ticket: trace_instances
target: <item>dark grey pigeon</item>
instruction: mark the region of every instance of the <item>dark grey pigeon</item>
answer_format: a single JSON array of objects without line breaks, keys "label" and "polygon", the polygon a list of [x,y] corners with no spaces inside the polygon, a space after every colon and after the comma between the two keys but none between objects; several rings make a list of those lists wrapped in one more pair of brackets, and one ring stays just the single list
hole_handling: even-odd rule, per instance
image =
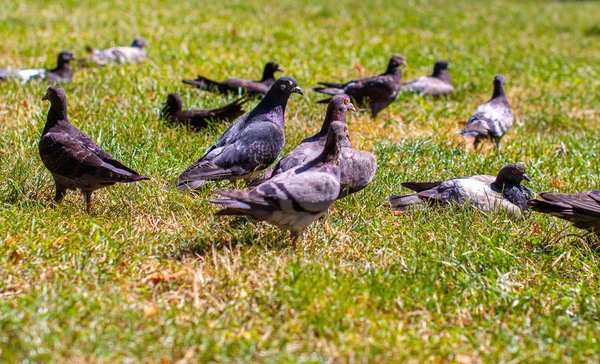
[{"label": "dark grey pigeon", "polygon": [[236,121],[226,130],[216,144],[209,148],[206,153],[179,176],[174,185],[181,191],[197,189],[209,180],[221,180],[252,179],[253,174],[265,169],[275,161],[281,152],[285,143],[284,130],[284,114],[289,96],[293,93],[304,94],[295,79],[285,76],[278,79],[260,102],[252,111]]},{"label": "dark grey pigeon", "polygon": [[[317,92],[332,95],[340,94],[344,93],[350,96],[359,106],[364,107],[368,106],[371,110],[373,118],[396,99],[400,93],[402,85],[402,79],[400,67],[407,64],[403,55],[395,54],[391,58],[388,64],[387,70],[382,74],[351,81],[342,84],[318,82],[325,87],[317,87],[313,89]],[[319,103],[328,103],[330,99],[320,100]]]},{"label": "dark grey pigeon", "polygon": [[215,81],[199,75],[195,80],[183,80],[184,83],[192,85],[203,90],[214,91],[224,94],[232,92],[235,93],[246,93],[251,95],[262,94],[266,94],[267,92],[275,82],[275,72],[283,71],[277,63],[273,62],[269,62],[265,66],[262,79],[258,81],[254,81],[236,78],[227,79],[220,82]]},{"label": "dark grey pigeon", "polygon": [[175,93],[168,94],[166,105],[162,110],[161,117],[166,120],[176,123],[180,123],[188,126],[195,131],[206,127],[211,120],[228,121],[232,121],[244,114],[243,105],[248,100],[242,97],[220,108],[204,110],[182,110],[182,101],[181,96]]},{"label": "dark grey pigeon", "polygon": [[125,183],[150,179],[141,175],[114,159],[97,145],[85,134],[74,127],[69,121],[67,113],[67,105],[66,92],[59,86],[50,86],[42,100],[49,100],[51,104],[48,114],[47,121],[39,143],[39,153],[44,164],[51,173],[55,182],[56,190],[55,201],[60,202],[67,191],[79,189],[83,192],[88,213],[91,209],[93,192],[98,189],[112,185],[118,182]]},{"label": "dark grey pigeon", "polygon": [[529,205],[532,210],[542,213],[548,214],[569,221],[576,227],[587,230],[600,236],[600,190],[592,190],[574,194],[565,194],[544,192],[540,194],[540,199],[529,200]]},{"label": "dark grey pigeon", "polygon": [[451,81],[451,77],[448,71],[449,67],[447,61],[443,60],[438,60],[434,66],[433,73],[429,76],[423,76],[413,80],[411,80],[403,84],[402,90],[405,91],[434,96],[450,95],[455,91]]},{"label": "dark grey pigeon", "polygon": [[319,156],[297,167],[280,174],[248,191],[216,191],[225,198],[213,199],[209,201],[224,207],[216,215],[248,215],[258,220],[267,222],[290,231],[292,243],[296,247],[296,242],[306,228],[314,221],[323,215],[337,198],[340,190],[340,177],[341,147],[343,140],[348,138],[346,124],[339,122],[333,122],[330,126],[325,147]]},{"label": "dark grey pigeon", "polygon": [[141,37],[138,37],[132,42],[131,46],[123,46],[110,48],[102,50],[93,48],[88,46],[87,51],[91,54],[91,58],[89,61],[100,65],[104,65],[113,63],[126,64],[128,63],[133,64],[142,62],[146,60],[147,56],[145,48],[147,44],[145,38]]},{"label": "dark grey pigeon", "polygon": [[496,75],[494,79],[494,88],[493,95],[490,101],[482,105],[478,106],[475,112],[469,119],[465,127],[459,133],[470,138],[475,138],[474,147],[476,148],[480,142],[487,139],[493,141],[498,149],[500,149],[500,140],[513,124],[514,117],[510,106],[507,99],[504,87],[505,79],[503,75]]},{"label": "dark grey pigeon", "polygon": [[496,176],[486,175],[480,175],[468,177],[462,177],[440,182],[410,182],[402,183],[403,186],[416,192],[415,194],[404,196],[389,196],[389,204],[397,210],[402,211],[413,208],[424,208],[427,204],[450,203],[458,205],[469,203],[484,211],[503,210],[514,216],[520,216],[520,211],[527,209],[527,201],[533,197],[533,191],[520,183],[524,180],[529,181],[523,165],[519,163],[505,165]]},{"label": "dark grey pigeon", "polygon": [[72,70],[70,66],[70,61],[76,59],[70,51],[63,51],[59,53],[57,60],[57,67],[53,69],[46,69],[42,68],[38,69],[24,69],[18,70],[4,69],[0,69],[0,79],[16,78],[25,83],[34,79],[46,79],[49,83],[64,82],[69,82],[72,78]]}]

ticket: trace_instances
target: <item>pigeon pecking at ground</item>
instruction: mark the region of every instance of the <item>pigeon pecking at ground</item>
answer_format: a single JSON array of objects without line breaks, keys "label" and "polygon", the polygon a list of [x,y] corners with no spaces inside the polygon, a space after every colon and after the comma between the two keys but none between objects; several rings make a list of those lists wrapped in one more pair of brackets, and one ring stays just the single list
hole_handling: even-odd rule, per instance
[{"label": "pigeon pecking at ground", "polygon": [[221,180],[252,179],[253,174],[263,170],[275,162],[282,150],[285,142],[284,129],[284,115],[289,96],[293,93],[304,94],[293,77],[280,77],[255,108],[250,112],[232,124],[223,134],[216,144],[209,148],[205,154],[181,174],[175,182],[175,186],[182,191],[197,189],[209,180]]},{"label": "pigeon pecking at ground", "polygon": [[183,124],[188,126],[194,130],[198,130],[207,126],[209,121],[216,120],[232,121],[244,114],[243,106],[248,100],[242,97],[220,108],[204,110],[182,110],[182,101],[181,96],[175,93],[170,93],[167,98],[166,104],[161,113],[162,118],[169,121]]},{"label": "pigeon pecking at ground", "polygon": [[145,49],[147,44],[145,38],[141,37],[137,37],[132,43],[131,46],[125,46],[109,48],[104,50],[96,49],[88,46],[87,50],[91,57],[89,61],[100,65],[104,65],[112,63],[125,64],[129,63],[133,64],[142,62],[146,60],[147,56]]},{"label": "pigeon pecking at ground", "polygon": [[254,81],[236,78],[227,79],[220,82],[214,81],[202,76],[198,76],[195,80],[183,80],[184,83],[195,86],[203,90],[216,91],[222,94],[231,93],[246,93],[250,95],[266,94],[271,87],[275,82],[275,72],[283,72],[278,63],[270,62],[265,65],[262,79],[259,81]]},{"label": "pigeon pecking at ground", "polygon": [[49,100],[51,105],[48,114],[47,120],[39,144],[39,154],[45,166],[51,173],[55,182],[56,192],[54,201],[60,202],[68,190],[82,190],[85,199],[87,211],[90,212],[93,192],[98,189],[112,185],[118,182],[125,183],[150,179],[141,175],[114,159],[97,145],[85,134],[73,126],[69,121],[67,113],[67,102],[65,90],[57,86],[50,86],[42,100]]},{"label": "pigeon pecking at ground", "polygon": [[484,211],[503,210],[512,216],[520,216],[520,211],[527,209],[527,201],[533,198],[533,191],[520,183],[524,180],[529,181],[523,165],[519,163],[514,163],[504,166],[496,176],[486,175],[479,175],[467,177],[462,177],[440,182],[412,182],[402,183],[403,186],[416,192],[415,194],[403,196],[389,196],[389,205],[399,211],[405,211],[414,208],[420,208],[441,203],[451,203],[459,205],[469,203]]},{"label": "pigeon pecking at ground", "polygon": [[507,99],[504,87],[505,77],[501,75],[496,75],[494,79],[494,89],[492,98],[488,102],[477,107],[476,111],[469,119],[463,130],[458,132],[469,138],[475,138],[474,146],[476,149],[480,142],[487,139],[493,141],[498,149],[500,149],[500,140],[513,124],[514,117],[510,106]]},{"label": "pigeon pecking at ground", "polygon": [[571,194],[565,194],[544,192],[539,195],[542,198],[530,200],[528,203],[532,210],[542,213],[548,214],[569,221],[576,227],[587,230],[596,234],[600,234],[600,190],[592,190],[579,193]]},{"label": "pigeon pecking at ground", "polygon": [[433,73],[429,76],[423,76],[413,80],[411,80],[403,84],[402,90],[405,91],[434,96],[450,95],[455,91],[451,81],[451,77],[448,71],[449,67],[447,61],[443,60],[438,60],[434,66]]},{"label": "pigeon pecking at ground", "polygon": [[[380,75],[368,77],[352,81],[342,84],[319,82],[323,87],[315,87],[314,91],[330,95],[334,95],[344,93],[348,95],[361,107],[368,106],[374,118],[385,108],[391,104],[399,96],[402,86],[402,79],[400,67],[407,64],[404,56],[395,53],[390,60],[386,72]],[[319,103],[327,103],[330,99],[320,100]]]},{"label": "pigeon pecking at ground", "polygon": [[213,199],[209,202],[225,207],[216,215],[248,215],[258,220],[267,222],[290,231],[292,244],[296,248],[296,242],[306,228],[314,221],[323,215],[337,198],[340,190],[341,149],[344,140],[348,138],[346,124],[341,122],[333,122],[329,127],[326,144],[322,151],[316,158],[278,175],[248,191],[216,191],[225,198]]},{"label": "pigeon pecking at ground", "polygon": [[50,69],[24,69],[18,70],[4,69],[0,69],[0,79],[16,78],[25,83],[34,79],[46,79],[49,83],[64,82],[69,82],[72,78],[72,70],[69,62],[75,59],[72,52],[68,51],[61,51],[57,58],[57,64],[56,68]]}]

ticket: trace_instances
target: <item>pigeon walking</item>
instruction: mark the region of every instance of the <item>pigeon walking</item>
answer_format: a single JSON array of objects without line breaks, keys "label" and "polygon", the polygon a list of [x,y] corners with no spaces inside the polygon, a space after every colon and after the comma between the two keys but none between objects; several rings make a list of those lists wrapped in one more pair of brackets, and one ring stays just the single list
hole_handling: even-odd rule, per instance
[{"label": "pigeon walking", "polygon": [[290,231],[292,244],[295,248],[297,240],[305,229],[314,221],[323,215],[338,197],[340,186],[340,173],[341,151],[343,140],[347,139],[347,126],[341,122],[334,122],[330,124],[325,147],[316,158],[276,176],[248,191],[216,191],[225,198],[213,199],[209,202],[225,207],[216,215],[248,215],[258,220],[267,222],[286,230]]},{"label": "pigeon walking", "polygon": [[251,179],[253,174],[265,169],[275,161],[281,152],[285,143],[284,128],[284,114],[289,96],[293,93],[304,94],[294,78],[285,76],[278,79],[257,106],[250,112],[232,124],[223,134],[216,144],[209,148],[206,153],[179,176],[175,184],[178,189],[183,191],[197,189],[209,180],[220,180]]},{"label": "pigeon walking", "polygon": [[[330,95],[340,94],[344,93],[348,95],[361,107],[368,106],[374,118],[385,108],[393,102],[399,96],[402,86],[402,79],[400,67],[407,64],[404,56],[396,54],[391,57],[387,69],[383,74],[364,78],[347,82],[342,84],[319,82],[323,87],[315,87],[314,91]],[[328,103],[330,99],[320,100],[319,103]]]},{"label": "pigeon walking", "polygon": [[438,60],[434,66],[433,73],[429,76],[423,76],[407,82],[402,85],[402,90],[405,91],[434,96],[450,95],[455,91],[451,81],[451,77],[448,71],[449,67],[447,61],[443,60]]},{"label": "pigeon walking", "polygon": [[254,81],[236,78],[227,79],[220,82],[215,81],[199,75],[195,80],[183,80],[184,83],[191,85],[203,90],[216,91],[222,94],[231,93],[246,93],[252,95],[261,94],[265,95],[275,82],[275,72],[283,71],[277,63],[273,62],[269,62],[265,66],[262,79],[258,81]]},{"label": "pigeon walking", "polygon": [[528,201],[532,210],[542,213],[548,214],[569,221],[576,227],[587,230],[596,234],[600,234],[600,190],[592,190],[579,193],[571,194],[552,193],[546,192],[540,194],[541,198]]},{"label": "pigeon walking", "polygon": [[69,82],[72,78],[72,70],[69,62],[75,59],[72,52],[68,51],[61,51],[57,58],[57,66],[52,69],[46,69],[42,68],[38,69],[24,69],[18,70],[4,69],[0,69],[0,79],[16,78],[21,80],[23,84],[34,79],[44,79],[51,83],[62,82]]},{"label": "pigeon walking", "polygon": [[187,125],[194,130],[198,130],[207,126],[209,121],[216,120],[232,121],[244,114],[243,105],[247,102],[247,98],[240,98],[220,108],[204,110],[182,110],[182,101],[181,96],[175,93],[170,93],[167,98],[166,104],[161,113],[162,118],[170,121]]},{"label": "pigeon walking", "polygon": [[93,192],[98,189],[112,185],[118,182],[125,183],[150,179],[141,175],[114,159],[97,145],[85,134],[73,126],[69,121],[67,113],[67,102],[65,90],[57,86],[50,86],[42,100],[49,100],[51,105],[49,110],[46,124],[39,143],[39,154],[45,166],[52,174],[56,188],[55,202],[60,202],[68,190],[81,190],[84,196],[87,210],[90,213]]},{"label": "pigeon walking", "polygon": [[477,107],[476,111],[469,119],[465,127],[459,133],[470,138],[475,138],[474,146],[476,149],[480,142],[487,139],[493,141],[498,149],[500,149],[500,140],[513,124],[514,117],[510,106],[507,99],[504,87],[505,77],[501,75],[496,75],[494,79],[494,89],[492,98],[486,103]]},{"label": "pigeon walking", "polygon": [[401,185],[418,193],[405,196],[389,196],[389,205],[399,211],[405,211],[412,208],[423,208],[428,204],[451,203],[459,205],[469,203],[484,211],[503,210],[511,215],[520,216],[520,211],[527,209],[527,201],[533,197],[533,191],[520,183],[524,180],[530,181],[526,174],[524,166],[518,162],[504,166],[496,176],[486,175],[480,175],[468,177],[462,177],[440,182],[406,182]]},{"label": "pigeon walking", "polygon": [[138,37],[132,42],[131,46],[123,46],[110,48],[102,50],[89,47],[86,48],[91,57],[90,61],[99,65],[104,65],[113,63],[126,64],[128,63],[133,64],[145,61],[147,57],[145,48],[147,44],[145,38],[141,37]]}]

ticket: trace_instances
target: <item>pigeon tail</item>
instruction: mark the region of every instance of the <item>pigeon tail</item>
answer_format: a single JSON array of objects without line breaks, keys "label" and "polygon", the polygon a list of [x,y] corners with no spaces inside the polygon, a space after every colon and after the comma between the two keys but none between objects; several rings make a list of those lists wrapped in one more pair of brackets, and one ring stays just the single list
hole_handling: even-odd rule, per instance
[{"label": "pigeon tail", "polygon": [[202,76],[198,76],[195,80],[182,80],[183,83],[187,84],[192,85],[201,89],[207,90],[214,89],[219,89],[220,86],[222,86],[221,83],[212,80]]},{"label": "pigeon tail", "polygon": [[314,87],[313,90],[317,92],[326,94],[331,95],[335,95],[339,94],[344,93],[344,90],[340,88],[330,87]]}]

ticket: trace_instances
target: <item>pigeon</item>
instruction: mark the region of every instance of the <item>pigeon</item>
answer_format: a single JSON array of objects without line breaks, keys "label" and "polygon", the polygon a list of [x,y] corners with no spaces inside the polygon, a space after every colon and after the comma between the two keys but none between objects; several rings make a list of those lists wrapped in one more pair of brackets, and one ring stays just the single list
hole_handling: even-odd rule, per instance
[{"label": "pigeon", "polygon": [[82,190],[84,197],[88,214],[91,209],[93,192],[98,189],[112,185],[118,182],[125,183],[150,179],[141,175],[114,159],[97,145],[85,134],[73,126],[69,121],[67,113],[67,100],[65,91],[59,86],[50,86],[42,99],[51,101],[46,124],[39,143],[39,152],[43,163],[53,176],[56,189],[55,202],[60,202],[68,190]]},{"label": "pigeon", "polygon": [[576,227],[587,230],[600,236],[600,190],[592,190],[573,194],[552,193],[546,192],[540,194],[541,198],[530,200],[528,203],[532,210],[542,213],[548,214],[569,221]]},{"label": "pigeon", "polygon": [[429,76],[423,76],[413,80],[411,80],[403,84],[402,90],[405,91],[434,96],[450,95],[455,91],[451,81],[451,77],[447,70],[449,69],[447,60],[438,60],[434,66],[433,73]]},{"label": "pigeon", "polygon": [[207,126],[210,120],[219,120],[232,121],[244,114],[243,105],[248,100],[242,97],[220,108],[205,110],[182,110],[182,101],[181,96],[175,93],[168,94],[166,105],[162,110],[161,117],[172,122],[181,123],[187,125],[194,130],[198,130]]},{"label": "pigeon", "polygon": [[88,46],[87,50],[91,57],[90,61],[99,65],[104,65],[112,63],[125,64],[133,64],[145,61],[147,57],[145,48],[147,44],[145,38],[141,37],[138,37],[132,42],[131,46],[114,47],[103,50],[96,49]]},{"label": "pigeon", "polygon": [[273,62],[269,62],[265,66],[262,79],[259,81],[254,81],[236,78],[227,79],[223,81],[219,82],[211,80],[202,76],[198,76],[195,80],[183,80],[184,83],[195,86],[203,90],[214,91],[224,94],[231,92],[236,93],[246,93],[251,95],[266,94],[270,88],[275,82],[275,72],[279,71],[283,71],[277,63]]},{"label": "pigeon", "polygon": [[524,180],[530,181],[522,164],[518,163],[513,163],[505,166],[501,169],[497,176],[483,175],[456,178],[440,182],[412,182],[402,183],[403,186],[416,192],[415,194],[404,196],[389,196],[389,205],[399,211],[405,211],[412,208],[423,208],[427,206],[426,202],[430,204],[445,202],[460,205],[469,203],[485,211],[492,211],[498,209],[506,211],[510,216],[520,216],[520,211],[528,208],[527,201],[533,198],[534,192],[520,183]]},{"label": "pigeon", "polygon": [[72,71],[69,62],[75,59],[73,53],[69,51],[61,51],[57,58],[57,67],[53,69],[46,69],[42,68],[38,69],[24,69],[18,70],[4,69],[0,69],[0,79],[16,78],[21,80],[23,84],[34,79],[46,79],[49,83],[64,82],[69,82],[72,78]]},{"label": "pigeon", "polygon": [[[344,93],[350,96],[360,106],[369,106],[374,119],[380,112],[394,101],[400,93],[402,85],[402,79],[400,67],[407,64],[403,55],[396,54],[391,57],[386,72],[377,76],[373,76],[351,81],[342,84],[319,82],[323,87],[315,87],[314,91],[330,95],[334,95]],[[319,100],[319,103],[328,103],[329,99]]]},{"label": "pigeon", "polygon": [[308,225],[322,216],[337,198],[340,187],[340,175],[341,147],[344,139],[348,139],[346,123],[336,121],[330,124],[325,147],[316,158],[278,175],[248,191],[217,191],[216,193],[225,198],[210,199],[210,202],[225,207],[215,215],[248,215],[258,220],[267,222],[290,231],[292,244],[296,248],[296,242]]},{"label": "pigeon", "polygon": [[284,114],[289,96],[293,93],[304,94],[293,77],[284,76],[278,79],[260,102],[253,110],[236,121],[226,130],[216,144],[210,147],[204,155],[196,161],[178,177],[175,186],[182,191],[197,189],[209,180],[221,180],[252,179],[253,174],[263,170],[273,163],[282,151],[285,142],[284,129]]},{"label": "pigeon", "polygon": [[474,146],[476,149],[481,141],[488,139],[494,142],[497,149],[500,149],[500,140],[513,124],[514,117],[510,106],[507,99],[504,87],[505,79],[504,75],[496,75],[494,79],[494,89],[492,98],[485,104],[478,106],[474,114],[470,117],[465,126],[459,133],[470,138],[475,138]]}]

